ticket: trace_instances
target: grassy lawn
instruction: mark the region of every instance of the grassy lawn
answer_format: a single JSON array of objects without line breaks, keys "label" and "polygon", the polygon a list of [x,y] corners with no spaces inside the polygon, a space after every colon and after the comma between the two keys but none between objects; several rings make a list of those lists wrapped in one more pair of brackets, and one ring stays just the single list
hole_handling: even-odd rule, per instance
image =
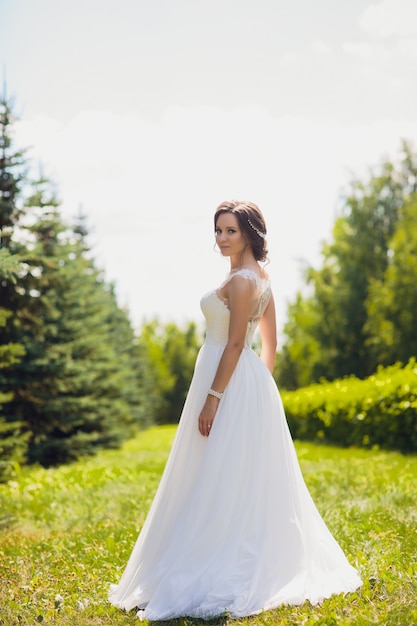
[{"label": "grassy lawn", "polygon": [[[118,581],[155,492],[175,431],[174,427],[161,427],[146,431],[117,451],[106,451],[94,458],[71,465],[49,470],[31,468],[6,485],[0,485],[0,624],[10,626],[49,624],[69,626],[139,624],[134,611],[126,613],[107,604],[107,584]],[[307,483],[320,511],[350,560],[360,571],[365,583],[360,592],[344,597],[333,597],[319,606],[285,607],[254,617],[240,620],[218,619],[208,623],[217,626],[228,624],[235,626],[378,624],[397,626],[417,623],[417,458],[398,454],[351,449],[345,450],[302,443],[296,447]],[[180,619],[164,623],[181,626],[208,622]]]}]

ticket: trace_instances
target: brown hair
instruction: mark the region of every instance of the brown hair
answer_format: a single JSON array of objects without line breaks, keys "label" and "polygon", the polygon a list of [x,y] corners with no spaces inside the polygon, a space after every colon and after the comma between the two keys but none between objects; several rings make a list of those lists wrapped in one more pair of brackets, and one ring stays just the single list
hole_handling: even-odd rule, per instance
[{"label": "brown hair", "polygon": [[265,239],[266,233],[266,227],[264,218],[258,206],[252,202],[232,200],[223,202],[217,207],[214,217],[214,225],[216,229],[218,219],[221,214],[230,213],[236,216],[239,226],[252,249],[253,255],[257,261],[265,261],[267,257],[268,252]]}]

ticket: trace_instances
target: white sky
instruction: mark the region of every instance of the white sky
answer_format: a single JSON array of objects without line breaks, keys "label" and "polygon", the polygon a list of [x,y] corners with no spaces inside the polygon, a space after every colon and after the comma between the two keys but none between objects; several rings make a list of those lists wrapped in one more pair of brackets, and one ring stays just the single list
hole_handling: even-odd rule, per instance
[{"label": "white sky", "polygon": [[163,321],[202,320],[198,298],[222,279],[229,266],[213,249],[212,213],[220,202],[229,198],[248,199],[258,203],[268,222],[270,262],[280,328],[284,322],[286,303],[301,285],[301,268],[307,263],[317,264],[322,241],[329,236],[342,192],[354,175],[361,177],[384,157],[396,160],[401,138],[411,140],[417,150],[417,1],[411,0],[73,0],[0,0],[0,62],[6,67],[8,91],[16,97],[16,109],[22,120],[16,130],[19,144],[32,146],[32,153],[58,185],[64,216],[70,218],[83,206],[93,232],[94,254],[109,280],[115,280],[120,303],[128,306],[135,326],[157,314]]}]

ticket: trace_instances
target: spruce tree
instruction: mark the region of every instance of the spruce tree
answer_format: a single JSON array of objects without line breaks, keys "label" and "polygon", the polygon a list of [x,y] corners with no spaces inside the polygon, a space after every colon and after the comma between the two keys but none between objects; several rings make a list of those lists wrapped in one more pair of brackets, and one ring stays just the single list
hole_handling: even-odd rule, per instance
[{"label": "spruce tree", "polygon": [[20,216],[20,212],[16,203],[16,198],[21,191],[25,175],[25,155],[24,151],[18,150],[13,150],[12,141],[12,126],[15,120],[12,110],[12,103],[7,100],[5,96],[0,99],[0,247],[8,249],[10,246],[13,232]]},{"label": "spruce tree", "polygon": [[13,386],[16,394],[9,406],[30,431],[29,461],[38,461],[45,466],[72,460],[101,448],[117,446],[134,428],[134,413],[137,403],[132,387],[133,376],[128,356],[133,340],[133,333],[126,333],[122,341],[120,330],[115,340],[115,328],[123,317],[125,332],[128,322],[122,313],[114,314],[118,309],[113,292],[86,253],[83,236],[64,225],[55,207],[49,206],[28,229],[35,241],[30,253],[33,266],[37,271],[28,273],[33,284],[28,281],[27,288],[32,295],[27,305],[18,314],[26,358],[13,369]]},{"label": "spruce tree", "polygon": [[113,287],[105,282],[103,275],[96,267],[86,243],[87,232],[81,220],[73,228],[63,222],[52,186],[42,174],[36,181],[30,180],[24,166],[24,152],[14,152],[10,134],[11,112],[7,106],[1,119],[3,140],[2,177],[5,191],[2,197],[2,245],[20,266],[13,281],[6,275],[2,281],[2,301],[6,311],[0,331],[2,345],[21,346],[22,359],[8,361],[0,372],[0,392],[4,394],[3,423],[23,425],[28,437],[28,459],[46,466],[75,459],[103,447],[116,446],[136,428],[140,422],[139,401],[135,380],[134,336],[126,313],[118,308]]},{"label": "spruce tree", "polygon": [[[14,467],[24,461],[28,443],[28,433],[24,431],[24,425],[15,419],[7,420],[2,413],[3,405],[12,401],[14,395],[10,392],[4,392],[0,391],[0,482],[12,477]],[[20,268],[20,263],[18,258],[11,255],[5,247],[0,250],[0,281],[15,280],[15,276]],[[9,342],[0,345],[0,370],[9,367],[18,362],[24,354],[23,346],[19,344]],[[0,307],[0,329],[5,327],[8,318],[12,315],[12,312]]]},{"label": "spruce tree", "polygon": [[[10,104],[4,96],[0,101],[0,371],[13,365],[21,359],[24,353],[24,348],[8,330],[12,327],[11,320],[15,306],[15,292],[16,276],[22,271],[21,258],[16,253],[12,238],[20,214],[16,202],[16,197],[19,193],[24,176],[24,154],[20,151],[11,150],[12,142],[11,129],[14,119]],[[24,431],[24,425],[11,414],[7,419],[2,408],[13,400],[13,392],[7,388],[2,390],[0,386],[0,481],[9,478],[11,474],[13,463],[21,463],[25,458],[28,435]]]}]

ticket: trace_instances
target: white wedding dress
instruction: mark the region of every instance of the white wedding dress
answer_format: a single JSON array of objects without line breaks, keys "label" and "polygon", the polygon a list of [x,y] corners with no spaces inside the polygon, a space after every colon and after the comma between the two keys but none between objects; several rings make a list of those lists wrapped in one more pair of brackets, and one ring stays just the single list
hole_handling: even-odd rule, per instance
[{"label": "white wedding dress", "polygon": [[220,402],[209,438],[201,436],[198,429],[198,417],[215,374],[228,336],[229,311],[218,290],[204,295],[201,304],[207,323],[206,340],[199,353],[193,378],[170,455],[151,508],[120,582],[111,586],[109,597],[112,605],[129,610],[137,606],[140,619],[160,620],[181,616],[208,618],[226,613],[233,617],[247,616],[284,604],[300,604],[307,600],[314,604],[332,595],[356,590],[362,583],[357,572],[349,563],[319,514],[304,483],[278,391],[270,372],[251,347],[257,322],[265,309],[271,293],[269,281],[261,279],[251,270],[239,270],[227,278],[223,285],[238,275],[249,281],[254,293],[253,316],[248,325],[246,345]]}]

